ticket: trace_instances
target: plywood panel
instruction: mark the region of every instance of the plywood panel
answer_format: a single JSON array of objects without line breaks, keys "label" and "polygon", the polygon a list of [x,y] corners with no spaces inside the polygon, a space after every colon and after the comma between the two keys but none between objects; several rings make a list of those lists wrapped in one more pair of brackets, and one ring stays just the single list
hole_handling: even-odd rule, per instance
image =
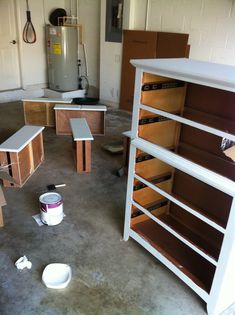
[{"label": "plywood panel", "polygon": [[177,129],[179,128],[180,124],[174,121],[168,120],[168,121],[153,123],[139,126],[139,137],[140,137],[151,142],[155,144],[161,145],[161,146],[170,148],[176,145],[176,135],[178,135],[178,133]]},{"label": "plywood panel", "polygon": [[104,133],[104,117],[105,113],[102,111],[96,111],[68,110],[57,110],[55,111],[56,119],[56,134],[59,135],[70,135],[72,134],[69,120],[71,119],[69,118],[84,118],[86,119],[92,134],[95,135],[103,135]]},{"label": "plywood panel", "polygon": [[173,170],[173,168],[167,164],[155,158],[146,161],[140,162],[135,164],[135,170],[136,174],[137,174],[146,179],[147,179],[150,177],[151,177],[166,173],[174,171]]},{"label": "plywood panel", "polygon": [[149,91],[142,92],[142,94],[141,103],[157,109],[158,109],[173,113],[180,113],[183,107],[185,96],[185,91],[186,91],[185,87],[180,87],[176,88],[165,89]]},{"label": "plywood panel", "polygon": [[24,108],[25,124],[38,125],[47,125],[47,114],[46,103],[38,102],[24,102]]},{"label": "plywood panel", "polygon": [[[163,199],[162,195],[161,195],[150,188],[148,187],[138,190],[133,192],[133,199],[137,202],[143,206],[144,206],[157,201]],[[171,190],[171,186],[172,184],[170,180],[168,180],[157,185],[160,187],[160,188],[168,192],[172,191]]]},{"label": "plywood panel", "polygon": [[41,164],[44,159],[44,155],[43,140],[43,136],[41,132],[36,138],[32,140],[32,146],[33,154],[34,168],[37,168],[38,165]]}]

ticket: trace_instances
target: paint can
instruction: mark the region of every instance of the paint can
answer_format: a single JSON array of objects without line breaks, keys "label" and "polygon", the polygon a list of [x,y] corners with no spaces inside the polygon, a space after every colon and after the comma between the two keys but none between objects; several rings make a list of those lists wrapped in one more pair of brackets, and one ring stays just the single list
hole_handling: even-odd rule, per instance
[{"label": "paint can", "polygon": [[39,197],[41,221],[45,224],[50,225],[56,225],[60,223],[63,219],[64,214],[63,213],[63,200],[60,194],[53,192],[47,192],[49,193],[45,193]]}]

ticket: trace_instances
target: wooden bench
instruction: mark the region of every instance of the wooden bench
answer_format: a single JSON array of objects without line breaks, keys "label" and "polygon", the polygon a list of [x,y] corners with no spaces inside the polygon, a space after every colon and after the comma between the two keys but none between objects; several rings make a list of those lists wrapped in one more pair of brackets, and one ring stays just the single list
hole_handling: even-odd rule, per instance
[{"label": "wooden bench", "polygon": [[24,126],[4,142],[0,146],[0,166],[8,166],[6,170],[9,175],[12,176],[16,183],[11,183],[7,180],[3,180],[3,187],[22,187],[27,180],[41,163],[44,159],[44,155],[43,140],[42,132],[45,127],[33,126]]},{"label": "wooden bench", "polygon": [[72,101],[72,99],[61,99],[61,100],[57,98],[34,98],[30,99],[23,99],[24,120],[26,125],[34,125],[43,126],[54,127],[55,125],[55,116],[54,107],[56,103],[63,103],[70,104]]},{"label": "wooden bench", "polygon": [[76,169],[78,173],[89,172],[91,171],[91,140],[94,140],[89,127],[85,118],[71,118],[70,120],[70,124],[72,132],[74,142],[73,143],[75,151],[75,157]]},{"label": "wooden bench", "polygon": [[105,113],[107,109],[105,105],[82,105],[56,104],[54,108],[55,112],[56,128],[56,135],[71,135],[71,129],[69,121],[72,118],[85,118],[88,124],[91,131],[92,135],[104,135],[105,131]]}]

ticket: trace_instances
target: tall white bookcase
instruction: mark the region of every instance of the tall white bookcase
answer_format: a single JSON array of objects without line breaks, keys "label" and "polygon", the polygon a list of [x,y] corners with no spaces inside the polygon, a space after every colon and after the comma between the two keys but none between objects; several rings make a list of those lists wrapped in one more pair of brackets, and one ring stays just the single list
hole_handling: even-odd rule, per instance
[{"label": "tall white bookcase", "polygon": [[[124,234],[124,241],[132,238],[158,259],[202,298],[206,302],[208,314],[213,315],[219,314],[235,302],[235,162],[234,146],[235,138],[235,67],[187,59],[164,59],[130,60],[136,69],[135,89],[131,136]],[[228,151],[232,151],[232,157],[227,156]]]}]

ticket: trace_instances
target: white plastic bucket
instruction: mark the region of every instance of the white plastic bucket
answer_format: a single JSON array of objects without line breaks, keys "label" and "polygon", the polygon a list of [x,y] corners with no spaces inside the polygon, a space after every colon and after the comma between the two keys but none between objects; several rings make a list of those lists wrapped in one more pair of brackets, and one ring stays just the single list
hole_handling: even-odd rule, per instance
[{"label": "white plastic bucket", "polygon": [[63,200],[60,194],[53,192],[47,192],[49,193],[45,193],[39,197],[40,207],[41,220],[44,224],[51,225],[56,225],[60,223],[63,219],[64,214],[63,213]]}]

